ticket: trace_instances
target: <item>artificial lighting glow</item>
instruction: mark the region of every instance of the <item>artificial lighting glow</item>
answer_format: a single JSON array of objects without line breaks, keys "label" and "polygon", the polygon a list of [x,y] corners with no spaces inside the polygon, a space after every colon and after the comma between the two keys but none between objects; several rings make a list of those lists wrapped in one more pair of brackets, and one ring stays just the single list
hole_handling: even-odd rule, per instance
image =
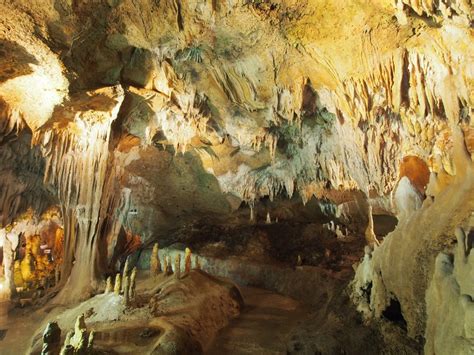
[{"label": "artificial lighting glow", "polygon": [[7,103],[19,110],[22,114],[29,127],[34,130],[44,124],[50,118],[55,106],[61,103],[67,92],[67,82],[63,76],[60,67],[58,63],[49,63],[50,67],[34,65],[30,64],[33,73],[29,75],[20,76],[7,81],[0,86],[0,93]]}]

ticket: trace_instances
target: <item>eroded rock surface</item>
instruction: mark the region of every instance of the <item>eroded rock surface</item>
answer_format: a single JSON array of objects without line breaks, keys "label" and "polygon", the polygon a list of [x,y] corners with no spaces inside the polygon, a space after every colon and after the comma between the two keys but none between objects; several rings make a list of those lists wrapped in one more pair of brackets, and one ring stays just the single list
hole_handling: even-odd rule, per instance
[{"label": "eroded rock surface", "polygon": [[[372,321],[395,317],[401,333],[428,352],[463,351],[472,341],[472,329],[460,326],[470,320],[472,292],[462,287],[472,275],[456,256],[451,267],[446,257],[456,243],[455,228],[462,227],[469,242],[473,223],[468,221],[473,210],[474,104],[473,4],[468,0],[382,0],[377,2],[308,0],[172,0],[42,1],[13,0],[0,2],[0,38],[0,227],[7,232],[0,234],[10,294],[16,293],[12,267],[21,231],[16,228],[24,211],[33,210],[32,221],[50,207],[60,209],[64,238],[61,268],[56,271],[57,287],[46,295],[62,305],[84,300],[100,290],[104,278],[121,272],[128,256],[134,263],[158,241],[161,247],[183,242],[213,256],[257,258],[286,267],[306,264],[329,269],[332,277],[343,269],[345,277],[351,272],[347,265],[361,257],[365,243],[370,245],[355,275],[352,290],[357,307]],[[452,318],[444,330],[431,310],[436,305]],[[450,336],[461,336],[467,343],[440,345],[433,338],[446,339]],[[265,237],[266,232],[282,238],[296,236],[293,246]],[[460,286],[456,292],[442,287],[443,282]],[[21,258],[26,269],[31,259]],[[241,234],[235,243],[228,237]]]}]

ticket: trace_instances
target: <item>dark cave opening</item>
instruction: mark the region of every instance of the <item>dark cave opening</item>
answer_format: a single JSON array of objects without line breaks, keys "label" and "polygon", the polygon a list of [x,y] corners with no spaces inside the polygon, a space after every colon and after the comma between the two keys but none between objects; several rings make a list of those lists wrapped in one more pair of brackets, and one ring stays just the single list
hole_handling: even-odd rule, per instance
[{"label": "dark cave opening", "polygon": [[401,306],[400,302],[396,299],[392,298],[389,305],[382,313],[383,318],[395,324],[401,328],[406,331],[407,329],[407,324],[402,312]]}]

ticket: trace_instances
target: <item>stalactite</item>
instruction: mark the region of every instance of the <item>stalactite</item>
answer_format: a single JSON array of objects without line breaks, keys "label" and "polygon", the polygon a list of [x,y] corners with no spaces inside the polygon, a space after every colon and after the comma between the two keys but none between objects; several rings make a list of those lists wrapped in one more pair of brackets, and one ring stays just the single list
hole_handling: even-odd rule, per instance
[{"label": "stalactite", "polygon": [[[101,237],[99,231],[106,219],[101,215],[102,205],[108,206],[108,201],[103,199],[111,197],[105,193],[109,155],[109,142],[111,125],[117,116],[119,108],[123,100],[123,89],[118,86],[98,90],[87,95],[79,94],[65,106],[55,111],[52,122],[35,133],[33,144],[39,144],[46,159],[45,182],[57,188],[65,228],[65,246],[62,283],[71,282],[75,285],[59,296],[65,301],[71,299],[83,297],[93,289],[97,288],[101,262],[99,249]],[[97,111],[90,111],[87,105],[88,100],[93,100]],[[108,98],[101,102],[101,95]],[[74,268],[72,262],[75,258]]]}]

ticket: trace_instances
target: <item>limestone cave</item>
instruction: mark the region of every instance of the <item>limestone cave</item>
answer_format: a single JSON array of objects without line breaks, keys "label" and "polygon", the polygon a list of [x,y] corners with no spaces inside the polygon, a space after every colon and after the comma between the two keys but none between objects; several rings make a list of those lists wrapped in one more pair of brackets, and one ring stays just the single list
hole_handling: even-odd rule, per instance
[{"label": "limestone cave", "polygon": [[474,1],[465,0],[0,0],[0,355],[171,354],[252,355],[301,354],[410,354],[447,355],[474,354],[474,29]]}]

